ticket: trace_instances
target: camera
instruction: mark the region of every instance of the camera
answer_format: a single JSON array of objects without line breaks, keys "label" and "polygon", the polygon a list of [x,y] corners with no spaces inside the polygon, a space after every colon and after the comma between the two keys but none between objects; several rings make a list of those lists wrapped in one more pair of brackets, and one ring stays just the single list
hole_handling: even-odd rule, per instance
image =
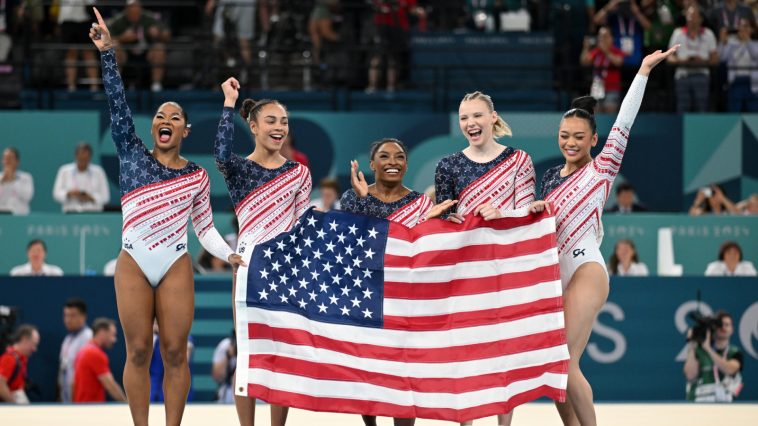
[{"label": "camera", "polygon": [[691,312],[688,317],[693,320],[694,323],[690,337],[688,337],[688,341],[695,341],[700,344],[704,343],[706,338],[707,332],[711,330],[711,334],[723,326],[721,319],[704,315],[698,312]]},{"label": "camera", "polygon": [[709,198],[713,196],[713,191],[711,187],[702,187],[701,190],[703,194],[706,198]]}]

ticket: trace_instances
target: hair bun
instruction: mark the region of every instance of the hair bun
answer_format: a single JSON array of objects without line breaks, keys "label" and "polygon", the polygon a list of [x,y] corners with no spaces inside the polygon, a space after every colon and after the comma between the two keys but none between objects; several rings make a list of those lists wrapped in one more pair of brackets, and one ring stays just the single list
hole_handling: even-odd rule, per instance
[{"label": "hair bun", "polygon": [[583,96],[574,99],[571,104],[571,108],[576,108],[584,110],[588,112],[589,114],[594,115],[594,109],[598,102],[594,97],[590,96]]},{"label": "hair bun", "polygon": [[242,104],[242,106],[240,110],[240,114],[246,121],[249,120],[250,113],[254,107],[256,103],[257,102],[251,99],[245,99]]}]

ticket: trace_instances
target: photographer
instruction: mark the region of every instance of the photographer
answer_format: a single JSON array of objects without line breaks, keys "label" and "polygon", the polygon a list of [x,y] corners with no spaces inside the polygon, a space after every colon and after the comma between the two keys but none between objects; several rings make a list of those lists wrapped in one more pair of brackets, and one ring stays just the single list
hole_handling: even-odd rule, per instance
[{"label": "photographer", "polygon": [[688,331],[689,345],[683,371],[687,380],[686,393],[686,400],[697,402],[731,402],[740,392],[742,385],[742,379],[740,373],[743,363],[743,354],[737,347],[729,344],[729,340],[733,332],[733,321],[731,315],[724,311],[718,311],[713,318],[701,317],[693,328]]},{"label": "photographer", "polygon": [[233,331],[231,336],[225,338],[219,343],[214,351],[212,362],[212,376],[214,380],[219,386],[216,396],[217,403],[234,403],[234,391],[232,383],[236,369],[236,357],[237,353],[235,332]]},{"label": "photographer", "polygon": [[739,212],[734,204],[724,193],[723,189],[718,184],[712,184],[699,190],[689,210],[689,215],[694,216],[698,216],[706,214],[735,214]]}]

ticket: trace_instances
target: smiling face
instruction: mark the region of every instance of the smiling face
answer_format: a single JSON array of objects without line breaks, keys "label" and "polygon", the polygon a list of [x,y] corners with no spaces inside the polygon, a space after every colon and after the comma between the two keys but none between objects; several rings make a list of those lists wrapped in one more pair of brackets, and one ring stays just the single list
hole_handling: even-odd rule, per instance
[{"label": "smiling face", "polygon": [[178,147],[183,139],[189,135],[189,128],[184,115],[182,108],[173,102],[168,102],[161,105],[158,109],[152,121],[151,132],[154,142],[156,148],[162,150],[170,150]]},{"label": "smiling face", "polygon": [[250,122],[250,129],[254,136],[256,145],[261,147],[269,151],[278,151],[281,149],[289,131],[287,111],[283,106],[277,103],[270,103],[261,107],[253,121]]},{"label": "smiling face", "polygon": [[461,131],[471,146],[481,146],[486,143],[493,140],[493,128],[494,124],[497,120],[497,113],[491,110],[485,101],[478,99],[473,99],[461,102],[459,109],[459,123]]},{"label": "smiling face", "polygon": [[402,183],[403,178],[407,169],[407,156],[404,150],[398,143],[392,142],[386,142],[378,147],[371,160],[370,167],[374,173],[376,181],[392,185]]},{"label": "smiling face", "polygon": [[565,159],[567,164],[580,164],[585,162],[591,158],[590,153],[591,148],[597,144],[597,134],[593,134],[592,130],[587,120],[577,117],[567,117],[561,123],[558,138],[559,147]]}]

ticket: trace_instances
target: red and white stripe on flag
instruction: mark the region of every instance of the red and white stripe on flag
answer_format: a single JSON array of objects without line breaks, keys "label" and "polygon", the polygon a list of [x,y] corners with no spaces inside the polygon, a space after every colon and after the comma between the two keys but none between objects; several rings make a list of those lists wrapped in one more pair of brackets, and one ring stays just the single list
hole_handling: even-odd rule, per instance
[{"label": "red and white stripe on flag", "polygon": [[507,412],[516,406],[543,396],[564,402],[569,358],[565,337],[563,308],[554,219],[549,213],[531,214],[521,208],[509,217],[487,222],[470,214],[462,225],[434,219],[410,229],[391,222],[384,258],[383,326],[379,328],[314,321],[296,313],[246,306],[237,293],[239,354],[237,393],[281,405],[311,410],[399,417],[464,421]]}]

